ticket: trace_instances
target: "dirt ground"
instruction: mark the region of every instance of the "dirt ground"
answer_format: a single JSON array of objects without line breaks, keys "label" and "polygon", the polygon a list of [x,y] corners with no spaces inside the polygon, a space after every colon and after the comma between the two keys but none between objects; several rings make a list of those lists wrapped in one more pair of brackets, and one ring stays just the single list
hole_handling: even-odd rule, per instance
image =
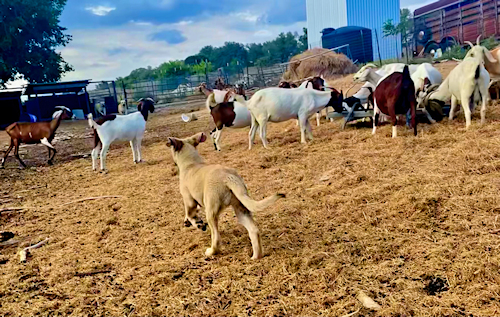
[{"label": "dirt ground", "polygon": [[[55,166],[46,166],[47,152],[42,146],[24,147],[21,152],[30,168],[22,171],[13,157],[8,158],[5,170],[0,170],[0,207],[27,207],[23,210],[0,212],[0,230],[13,232],[18,244],[0,247],[0,316],[36,315],[119,316],[310,316],[317,315],[340,316],[356,312],[355,316],[490,316],[500,315],[500,195],[500,110],[498,104],[488,106],[487,125],[480,127],[477,110],[471,128],[466,132],[463,115],[454,121],[432,125],[420,124],[417,138],[405,127],[399,127],[399,137],[392,140],[390,126],[382,126],[373,137],[369,127],[352,125],[341,131],[339,122],[322,122],[320,127],[313,126],[314,141],[307,145],[300,144],[300,135],[294,121],[269,126],[270,150],[264,150],[259,140],[250,152],[247,148],[247,129],[223,131],[223,152],[217,153],[210,142],[200,144],[199,151],[207,162],[236,168],[245,180],[252,197],[260,199],[279,191],[288,195],[269,209],[254,215],[262,235],[265,257],[257,261],[250,260],[251,246],[246,230],[238,224],[231,210],[224,213],[220,222],[222,241],[221,253],[208,259],[203,255],[210,242],[209,233],[183,226],[184,213],[175,165],[165,145],[168,136],[185,137],[201,131],[208,132],[213,126],[205,109],[196,112],[199,120],[188,123],[181,122],[178,110],[161,110],[151,115],[142,149],[145,162],[134,166],[130,148],[126,143],[112,145],[108,157],[109,174],[98,174],[91,171],[91,158],[71,155],[90,153],[92,140],[86,122],[65,122],[59,128]],[[51,238],[47,245],[32,251],[27,263],[20,263],[17,252],[23,247],[46,239]],[[382,307],[378,312],[364,308],[355,297],[362,290]],[[83,197],[114,195],[122,197],[79,202]],[[348,89],[351,80],[347,77],[334,83],[339,88]],[[0,149],[7,148],[7,138],[0,132]],[[439,65],[445,74],[452,65]]]}]

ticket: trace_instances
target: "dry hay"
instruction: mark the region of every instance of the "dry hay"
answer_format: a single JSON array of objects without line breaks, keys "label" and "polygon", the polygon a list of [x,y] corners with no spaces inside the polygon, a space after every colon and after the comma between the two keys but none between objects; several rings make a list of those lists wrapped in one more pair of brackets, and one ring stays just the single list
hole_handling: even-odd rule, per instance
[{"label": "dry hay", "polygon": [[[108,156],[109,175],[92,173],[90,159],[72,159],[71,154],[90,150],[92,138],[80,138],[60,142],[54,167],[45,166],[46,150],[42,147],[27,147],[26,162],[37,167],[22,171],[11,169],[18,164],[10,157],[5,170],[0,170],[0,197],[14,200],[9,206],[40,206],[21,213],[0,214],[0,231],[14,232],[20,245],[0,247],[0,315],[17,316],[46,315],[109,316],[311,316],[315,315],[342,316],[358,311],[358,316],[498,316],[500,312],[500,221],[500,111],[497,105],[488,106],[486,126],[480,128],[477,110],[470,130],[466,131],[463,115],[453,122],[419,126],[419,137],[401,127],[400,137],[392,140],[390,125],[382,126],[373,137],[370,129],[352,127],[340,132],[339,124],[325,122],[319,127],[313,126],[315,141],[302,146],[295,121],[269,125],[270,150],[264,150],[260,143],[251,151],[247,150],[248,129],[224,131],[223,152],[217,153],[209,142],[200,145],[199,152],[209,163],[220,163],[237,169],[244,179],[252,196],[259,199],[276,192],[287,192],[287,198],[254,215],[262,234],[265,257],[258,261],[250,261],[251,245],[245,229],[237,224],[231,211],[225,213],[220,222],[222,241],[221,255],[206,259],[203,254],[210,242],[209,233],[183,227],[184,213],[176,169],[165,143],[167,135],[186,136],[211,128],[206,111],[195,112],[200,120],[183,124],[178,114],[171,115],[163,111],[151,115],[143,147],[145,163],[134,166],[128,144],[113,144]],[[17,250],[47,238],[52,239],[44,247],[33,251],[26,264],[19,263]],[[51,210],[48,206],[58,206],[78,198],[119,194],[123,199],[88,201]],[[62,124],[60,130],[82,136],[89,132],[84,122]],[[382,308],[371,312],[357,299],[364,293]],[[6,139],[0,134],[0,145],[6,145]]]},{"label": "dry hay", "polygon": [[[295,56],[290,59],[289,69],[283,76],[283,80],[288,81],[296,81],[313,76],[318,76],[322,75],[324,78],[329,80],[337,78],[341,75],[350,74],[357,71],[357,67],[348,57],[343,54],[339,54],[322,48],[313,48],[315,49],[308,50],[301,54]],[[322,54],[299,62],[294,62],[313,55],[317,55],[318,54]]]}]

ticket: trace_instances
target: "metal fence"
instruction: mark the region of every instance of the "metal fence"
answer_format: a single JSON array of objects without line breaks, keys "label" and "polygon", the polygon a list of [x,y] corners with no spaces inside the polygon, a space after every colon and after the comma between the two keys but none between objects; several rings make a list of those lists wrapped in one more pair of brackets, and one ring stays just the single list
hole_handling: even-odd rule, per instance
[{"label": "metal fence", "polygon": [[[126,85],[122,82],[114,81],[94,82],[95,87],[89,87],[89,96],[91,105],[98,103],[104,104],[111,112],[115,112],[120,101],[125,100],[127,106],[134,104],[137,99],[151,97],[161,105],[171,105],[180,104],[192,101],[197,101],[204,98],[197,88],[204,82],[208,88],[214,88],[215,81],[221,77],[226,84],[237,85],[243,85],[245,89],[254,88],[260,88],[272,86],[277,86],[282,76],[289,66],[289,62],[266,67],[253,66],[249,67],[222,68],[214,72],[193,75],[187,74],[183,76],[174,76],[135,82],[131,84]],[[350,57],[349,45],[344,45],[330,50],[341,52]],[[303,59],[311,58],[317,55],[309,56]]]},{"label": "metal fence", "polygon": [[92,83],[94,87],[90,87],[89,92],[90,101],[93,106],[97,103],[105,104],[107,109],[114,108],[120,101],[125,100],[127,105],[132,104],[140,98],[144,98],[151,97],[160,104],[169,104],[186,102],[190,100],[197,100],[205,97],[199,93],[198,87],[204,82],[209,88],[213,88],[217,79],[222,78],[226,84],[237,85],[242,85],[246,88],[274,86],[278,85],[280,79],[287,68],[286,65],[276,65],[269,67],[251,67],[241,68],[236,71],[231,72],[222,70],[205,74],[168,77],[136,82],[126,85],[122,82],[118,81],[105,81]]}]

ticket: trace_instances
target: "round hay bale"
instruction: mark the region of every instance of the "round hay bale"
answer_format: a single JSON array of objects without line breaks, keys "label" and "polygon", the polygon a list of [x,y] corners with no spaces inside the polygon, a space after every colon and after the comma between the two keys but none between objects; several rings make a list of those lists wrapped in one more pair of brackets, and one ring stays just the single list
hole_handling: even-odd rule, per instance
[{"label": "round hay bale", "polygon": [[318,76],[323,76],[324,79],[329,80],[335,79],[342,75],[354,73],[359,69],[348,57],[343,54],[339,54],[322,48],[315,48],[307,51],[295,56],[290,59],[289,70],[283,74],[283,80],[288,81],[298,81],[309,77]]}]

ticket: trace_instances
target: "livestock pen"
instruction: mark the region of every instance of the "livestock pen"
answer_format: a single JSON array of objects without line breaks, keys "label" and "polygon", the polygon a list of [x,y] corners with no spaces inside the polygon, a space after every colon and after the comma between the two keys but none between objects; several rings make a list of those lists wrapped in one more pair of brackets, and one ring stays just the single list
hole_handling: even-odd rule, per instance
[{"label": "livestock pen", "polygon": [[[165,144],[168,136],[185,137],[214,128],[201,101],[196,121],[185,123],[179,118],[182,110],[164,108],[152,114],[148,121],[143,146],[144,163],[132,167],[129,144],[112,144],[108,157],[109,174],[92,173],[90,155],[92,139],[86,122],[63,122],[58,135],[71,137],[57,140],[58,155],[52,168],[45,165],[45,149],[35,146],[21,148],[25,161],[38,167],[20,171],[12,159],[0,173],[0,208],[13,207],[0,213],[0,231],[14,232],[16,244],[0,245],[0,315],[44,315],[48,314],[154,316],[228,316],[319,315],[340,316],[348,314],[384,316],[416,315],[421,316],[454,315],[494,316],[499,314],[500,208],[500,113],[497,103],[487,107],[487,125],[479,126],[479,113],[474,114],[472,127],[465,131],[463,114],[458,120],[430,125],[420,124],[417,138],[407,129],[396,139],[390,139],[391,126],[381,126],[376,136],[361,124],[341,132],[338,122],[313,126],[314,142],[301,146],[294,120],[269,126],[270,150],[257,147],[248,152],[248,129],[226,131],[223,152],[216,152],[210,142],[201,143],[198,150],[207,162],[233,167],[243,177],[252,197],[260,199],[276,192],[284,192],[288,197],[254,216],[261,231],[265,257],[258,261],[250,261],[251,247],[246,230],[236,222],[230,210],[221,217],[220,228],[222,239],[221,254],[206,258],[203,253],[210,240],[208,233],[183,226],[184,210],[178,187],[177,169]],[[26,263],[20,263],[17,252],[23,247],[46,240],[50,242],[32,252]],[[356,297],[361,290],[382,307],[374,312],[363,307]],[[345,91],[351,85],[352,75],[329,84]],[[445,76],[451,63],[438,65]],[[81,200],[100,196],[117,196],[99,200]],[[0,147],[7,144],[5,135],[0,133]]]}]

